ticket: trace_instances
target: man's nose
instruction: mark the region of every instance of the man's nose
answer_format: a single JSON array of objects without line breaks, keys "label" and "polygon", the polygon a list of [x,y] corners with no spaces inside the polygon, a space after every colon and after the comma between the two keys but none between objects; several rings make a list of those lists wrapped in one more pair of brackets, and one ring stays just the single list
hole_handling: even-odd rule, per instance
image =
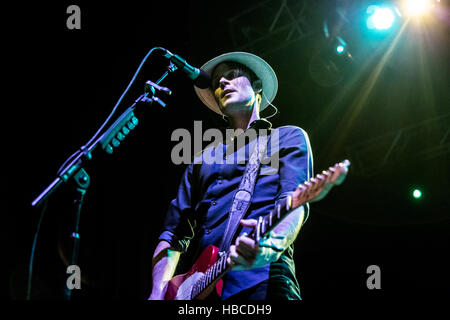
[{"label": "man's nose", "polygon": [[222,89],[224,89],[226,85],[230,83],[230,82],[227,78],[223,77],[221,77],[219,81],[219,87]]}]

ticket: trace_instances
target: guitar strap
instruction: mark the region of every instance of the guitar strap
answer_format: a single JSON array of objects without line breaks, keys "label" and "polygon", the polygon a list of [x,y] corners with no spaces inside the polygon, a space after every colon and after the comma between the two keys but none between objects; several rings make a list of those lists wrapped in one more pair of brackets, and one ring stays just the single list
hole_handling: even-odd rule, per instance
[{"label": "guitar strap", "polygon": [[261,164],[261,160],[266,151],[268,137],[264,134],[260,134],[255,144],[255,146],[247,164],[244,174],[239,187],[233,198],[232,204],[230,210],[227,224],[221,244],[219,248],[221,252],[227,252],[229,249],[232,241],[239,226],[241,220],[247,211],[251,203],[257,178]]}]

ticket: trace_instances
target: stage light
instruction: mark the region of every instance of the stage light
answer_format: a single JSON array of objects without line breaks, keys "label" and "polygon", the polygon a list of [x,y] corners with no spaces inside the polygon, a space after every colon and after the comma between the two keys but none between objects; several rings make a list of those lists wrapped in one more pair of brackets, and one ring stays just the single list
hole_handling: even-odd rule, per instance
[{"label": "stage light", "polygon": [[430,8],[431,5],[429,0],[405,0],[403,5],[405,13],[410,16],[417,16],[425,14]]},{"label": "stage light", "polygon": [[367,13],[371,15],[367,18],[367,25],[369,29],[385,30],[390,28],[393,24],[395,19],[394,11],[389,8],[385,7],[371,6],[367,9]]},{"label": "stage light", "polygon": [[339,54],[343,52],[345,48],[344,47],[343,45],[338,45],[336,48],[336,52]]},{"label": "stage light", "polygon": [[418,199],[422,197],[422,193],[419,189],[415,189],[412,193],[413,197],[416,199]]}]

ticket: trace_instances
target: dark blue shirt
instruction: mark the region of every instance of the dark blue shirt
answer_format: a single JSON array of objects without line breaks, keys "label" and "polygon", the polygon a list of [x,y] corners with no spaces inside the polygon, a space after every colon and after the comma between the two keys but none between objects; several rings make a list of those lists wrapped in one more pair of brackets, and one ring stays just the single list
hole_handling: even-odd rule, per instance
[{"label": "dark blue shirt", "polygon": [[[170,203],[162,233],[159,238],[170,243],[173,248],[185,253],[191,241],[195,241],[197,247],[195,255],[199,254],[209,245],[220,246],[226,226],[227,219],[233,197],[240,184],[250,152],[256,140],[249,142],[245,147],[245,163],[234,161],[225,161],[230,157],[239,160],[239,155],[243,155],[237,147],[232,148],[233,142],[229,141],[219,142],[205,149],[203,155],[207,151],[214,157],[219,151],[224,160],[222,163],[207,161],[200,162],[201,156],[196,158],[192,164],[188,165],[182,177],[176,198]],[[246,217],[255,219],[262,215],[268,214],[274,207],[277,201],[283,198],[296,189],[298,185],[311,178],[313,168],[312,155],[308,137],[305,131],[298,127],[292,126],[284,126],[270,131],[268,142],[266,159],[262,161],[261,170],[256,183],[252,201]],[[269,278],[270,264],[263,267],[242,271],[230,271],[224,278],[223,300],[241,291],[251,287]],[[275,263],[281,268],[277,270],[296,284],[293,257],[293,245],[284,251],[280,259]],[[308,206],[305,206],[305,221],[308,214]]]}]

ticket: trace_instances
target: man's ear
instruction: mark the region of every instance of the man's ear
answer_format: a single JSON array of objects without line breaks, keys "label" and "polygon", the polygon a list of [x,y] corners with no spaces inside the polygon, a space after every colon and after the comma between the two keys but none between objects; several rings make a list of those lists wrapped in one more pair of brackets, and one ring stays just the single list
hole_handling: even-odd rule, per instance
[{"label": "man's ear", "polygon": [[258,103],[258,106],[262,105],[261,104],[262,99],[262,95],[257,93],[256,95],[256,99]]},{"label": "man's ear", "polygon": [[262,81],[258,79],[259,80],[254,81],[252,84],[253,89],[256,94],[261,94],[262,90]]}]

